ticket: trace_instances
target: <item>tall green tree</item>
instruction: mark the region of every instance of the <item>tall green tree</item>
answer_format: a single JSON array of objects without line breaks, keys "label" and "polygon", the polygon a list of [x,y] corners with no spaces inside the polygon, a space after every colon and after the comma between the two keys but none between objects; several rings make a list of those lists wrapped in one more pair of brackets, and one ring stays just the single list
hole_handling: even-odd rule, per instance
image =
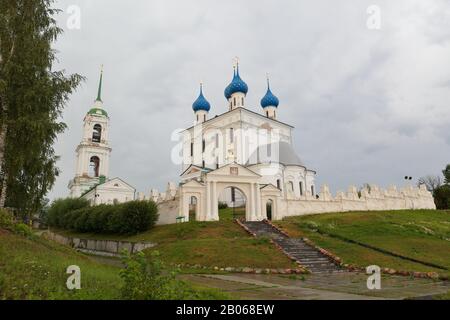
[{"label": "tall green tree", "polygon": [[53,146],[58,134],[63,132],[67,126],[59,120],[70,94],[74,91],[83,78],[77,74],[66,76],[65,71],[55,71],[53,67],[56,57],[52,46],[62,31],[56,24],[54,17],[60,11],[53,8],[54,0],[0,0],[0,87],[1,119],[0,148],[1,184],[0,207],[5,205],[5,197],[7,206],[16,208],[25,213],[37,212],[42,205],[44,197],[52,187],[59,172],[56,166],[57,158]]},{"label": "tall green tree", "polygon": [[445,182],[446,184],[450,184],[450,165],[449,163],[443,171],[443,174],[445,178]]}]

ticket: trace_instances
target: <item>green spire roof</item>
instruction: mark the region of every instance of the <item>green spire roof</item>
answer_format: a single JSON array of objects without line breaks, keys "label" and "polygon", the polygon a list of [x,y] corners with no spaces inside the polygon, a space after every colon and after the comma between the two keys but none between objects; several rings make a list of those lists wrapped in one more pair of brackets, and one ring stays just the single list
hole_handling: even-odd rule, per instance
[{"label": "green spire roof", "polygon": [[96,101],[98,101],[102,102],[101,96],[102,90],[103,73],[103,66],[102,64],[101,71],[100,80],[99,82],[98,93]]}]

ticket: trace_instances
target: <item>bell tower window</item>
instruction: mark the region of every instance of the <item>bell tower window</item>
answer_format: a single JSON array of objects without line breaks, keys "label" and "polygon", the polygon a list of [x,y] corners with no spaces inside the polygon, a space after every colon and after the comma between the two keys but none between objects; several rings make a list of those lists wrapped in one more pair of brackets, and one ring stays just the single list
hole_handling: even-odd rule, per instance
[{"label": "bell tower window", "polygon": [[97,125],[94,125],[92,138],[92,142],[96,143],[100,143],[101,142],[102,130],[102,126],[99,124],[95,124]]},{"label": "bell tower window", "polygon": [[94,156],[92,157],[91,157],[89,165],[89,176],[92,177],[99,177],[100,161],[99,157],[95,156]]}]

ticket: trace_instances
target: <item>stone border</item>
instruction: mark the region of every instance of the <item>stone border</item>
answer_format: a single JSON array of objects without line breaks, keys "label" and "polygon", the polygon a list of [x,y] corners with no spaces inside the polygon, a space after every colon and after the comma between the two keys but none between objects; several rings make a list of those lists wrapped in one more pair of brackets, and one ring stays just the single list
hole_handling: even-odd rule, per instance
[{"label": "stone border", "polygon": [[[426,278],[435,280],[439,280],[448,281],[450,277],[442,275],[435,272],[423,272],[411,271],[397,270],[390,268],[381,268],[381,272],[384,274],[403,276],[413,277],[418,278]],[[342,267],[352,272],[361,272],[366,273],[366,269],[362,267],[356,265],[344,263],[341,258],[326,250],[316,245],[314,242],[307,238],[302,238],[306,243],[330,258],[337,264]],[[284,231],[279,228],[269,221],[265,222],[272,226],[285,235],[290,236]]]},{"label": "stone border", "polygon": [[187,263],[178,264],[172,263],[171,266],[181,268],[187,268],[207,270],[224,272],[235,273],[258,274],[306,274],[304,269],[292,269],[276,268],[278,269],[272,268],[261,268],[239,267],[225,267],[227,268],[217,266],[213,267],[207,266],[203,266],[198,264],[194,265],[191,265]]},{"label": "stone border", "polygon": [[78,251],[95,255],[104,256],[120,257],[122,251],[125,250],[131,253],[136,253],[155,246],[157,245],[153,243],[143,242],[117,241],[118,240],[99,240],[75,238],[61,235],[48,230],[42,234],[47,239],[72,248]]}]

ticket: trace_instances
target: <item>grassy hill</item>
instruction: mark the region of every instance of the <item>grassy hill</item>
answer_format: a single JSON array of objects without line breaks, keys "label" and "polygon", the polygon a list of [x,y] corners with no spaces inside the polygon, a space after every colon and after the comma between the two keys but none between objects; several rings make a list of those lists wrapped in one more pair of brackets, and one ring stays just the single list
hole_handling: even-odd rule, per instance
[{"label": "grassy hill", "polygon": [[[85,255],[77,253],[73,250],[39,238],[31,240],[4,230],[0,229],[0,299],[101,299],[114,299],[118,297],[122,281],[119,275],[119,268],[102,264]],[[69,265],[78,265],[81,269],[81,280],[82,290],[72,291],[67,290],[66,285],[67,277],[66,270]]]},{"label": "grassy hill", "polygon": [[[0,300],[108,300],[121,299],[121,292],[123,281],[119,274],[122,267],[118,265],[117,261],[111,264],[111,261],[106,263],[107,258],[100,259],[79,253],[70,248],[65,247],[38,237],[28,238],[0,229]],[[229,295],[220,291],[186,283],[182,288],[191,290],[190,299],[230,299]],[[65,287],[68,276],[66,272],[67,266],[76,265],[81,268],[81,290],[70,291]]]},{"label": "grassy hill", "polygon": [[186,263],[212,267],[241,267],[264,268],[296,268],[295,264],[277,249],[266,239],[255,239],[248,235],[242,228],[232,221],[232,209],[221,210],[221,222],[193,222],[162,226],[158,226],[147,232],[132,236],[119,236],[92,234],[79,234],[58,230],[56,232],[70,236],[91,239],[117,239],[131,241],[146,241],[156,243],[156,247],[150,250],[156,250],[160,252],[162,258],[165,262],[178,264]]},{"label": "grassy hill", "polygon": [[[292,236],[310,238],[318,245],[334,253],[344,259],[344,262],[362,266],[375,265],[401,270],[420,271],[433,271],[443,274],[450,274],[450,211],[434,211],[424,210],[410,211],[365,212],[335,213],[288,218],[275,223]],[[424,264],[414,262],[393,256],[398,255],[425,262]],[[441,266],[442,268],[431,267],[426,264]],[[368,248],[365,245],[380,249],[376,250]],[[383,253],[382,250],[393,254]]]}]

